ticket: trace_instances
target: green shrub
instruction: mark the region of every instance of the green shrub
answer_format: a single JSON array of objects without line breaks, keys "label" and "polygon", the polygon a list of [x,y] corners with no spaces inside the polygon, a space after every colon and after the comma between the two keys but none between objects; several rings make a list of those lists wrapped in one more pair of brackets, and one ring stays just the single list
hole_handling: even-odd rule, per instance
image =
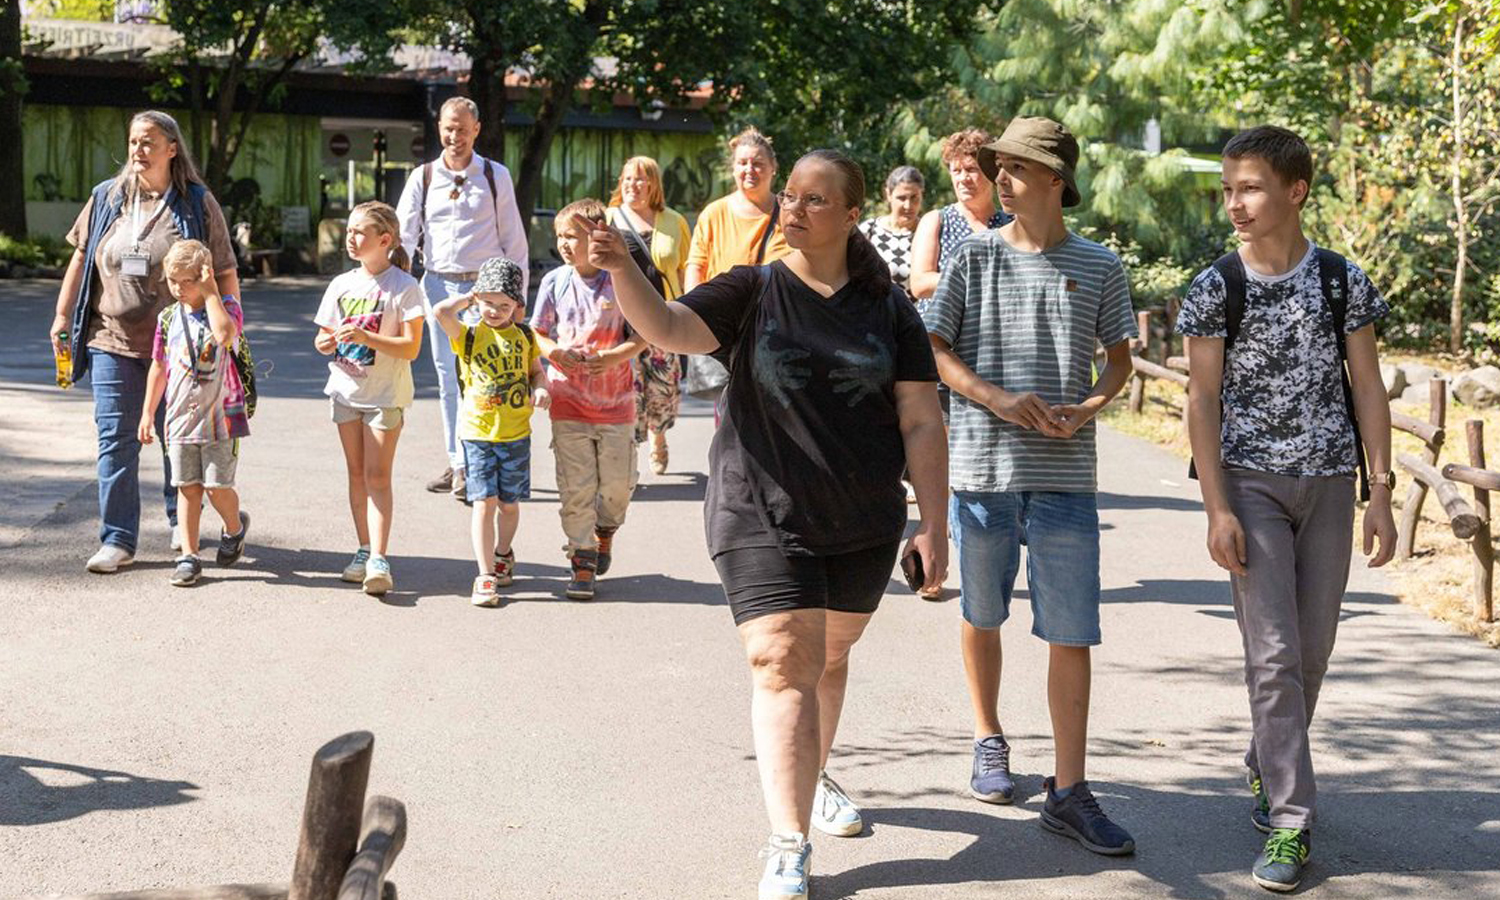
[{"label": "green shrub", "polygon": [[66,265],[73,252],[73,248],[61,239],[45,235],[41,235],[30,239],[19,240],[0,233],[0,262],[8,263],[13,266],[23,266],[32,268],[53,267],[61,267]]}]

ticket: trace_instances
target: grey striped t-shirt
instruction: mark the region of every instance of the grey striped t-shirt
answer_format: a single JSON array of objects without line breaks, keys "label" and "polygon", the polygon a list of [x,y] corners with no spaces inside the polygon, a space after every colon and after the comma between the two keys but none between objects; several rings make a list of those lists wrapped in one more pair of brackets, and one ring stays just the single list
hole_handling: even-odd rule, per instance
[{"label": "grey striped t-shirt", "polygon": [[[995,230],[974,236],[963,244],[945,269],[923,317],[929,333],[944,340],[979,377],[1010,392],[1034,392],[1050,404],[1074,404],[1084,399],[1093,387],[1093,357],[1097,342],[1107,347],[1136,335],[1127,277],[1119,257],[1101,245],[1072,234],[1060,245],[1038,254],[1015,250]],[[980,404],[954,390],[950,419],[950,486],[955,490],[993,492],[1026,490],[1080,492],[1097,491],[1094,422],[1089,422],[1070,439],[1053,438],[1005,421]]]}]

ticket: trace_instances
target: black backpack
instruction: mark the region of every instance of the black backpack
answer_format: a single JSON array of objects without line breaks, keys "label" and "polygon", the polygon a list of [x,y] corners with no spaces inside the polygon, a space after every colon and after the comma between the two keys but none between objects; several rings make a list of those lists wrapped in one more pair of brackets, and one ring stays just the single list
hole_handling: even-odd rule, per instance
[{"label": "black backpack", "polygon": [[[1317,253],[1322,294],[1331,312],[1339,361],[1340,375],[1348,418],[1353,428],[1359,475],[1359,496],[1361,501],[1368,501],[1370,497],[1367,464],[1359,429],[1351,384],[1346,364],[1346,325],[1348,301],[1348,272],[1346,259],[1334,251],[1319,247]],[[1226,366],[1229,352],[1237,337],[1245,314],[1247,293],[1245,267],[1237,251],[1231,251],[1215,261],[1213,266],[1225,283],[1225,329],[1224,347]],[[1190,463],[1189,478],[1197,479],[1196,463]]]}]

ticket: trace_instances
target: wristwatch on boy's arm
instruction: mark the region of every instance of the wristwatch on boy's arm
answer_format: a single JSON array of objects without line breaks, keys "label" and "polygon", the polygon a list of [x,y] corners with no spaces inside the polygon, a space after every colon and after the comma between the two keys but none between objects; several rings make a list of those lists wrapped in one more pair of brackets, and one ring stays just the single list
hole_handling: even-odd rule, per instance
[{"label": "wristwatch on boy's arm", "polygon": [[1379,473],[1370,473],[1369,478],[1370,486],[1384,486],[1393,492],[1396,485],[1396,475],[1393,470]]}]

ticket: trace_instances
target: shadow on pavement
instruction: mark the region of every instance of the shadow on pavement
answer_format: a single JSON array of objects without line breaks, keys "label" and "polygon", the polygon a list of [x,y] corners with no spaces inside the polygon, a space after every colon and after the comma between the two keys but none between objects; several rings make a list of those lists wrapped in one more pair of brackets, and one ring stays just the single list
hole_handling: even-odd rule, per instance
[{"label": "shadow on pavement", "polygon": [[1101,491],[1097,495],[1098,510],[1159,510],[1201,512],[1203,508],[1202,503],[1196,500],[1162,496],[1130,495],[1119,494]]},{"label": "shadow on pavement", "polygon": [[97,811],[141,809],[187,803],[199,799],[184,793],[198,788],[189,782],[146,778],[121,772],[0,754],[0,826],[27,826],[60,822]]}]

